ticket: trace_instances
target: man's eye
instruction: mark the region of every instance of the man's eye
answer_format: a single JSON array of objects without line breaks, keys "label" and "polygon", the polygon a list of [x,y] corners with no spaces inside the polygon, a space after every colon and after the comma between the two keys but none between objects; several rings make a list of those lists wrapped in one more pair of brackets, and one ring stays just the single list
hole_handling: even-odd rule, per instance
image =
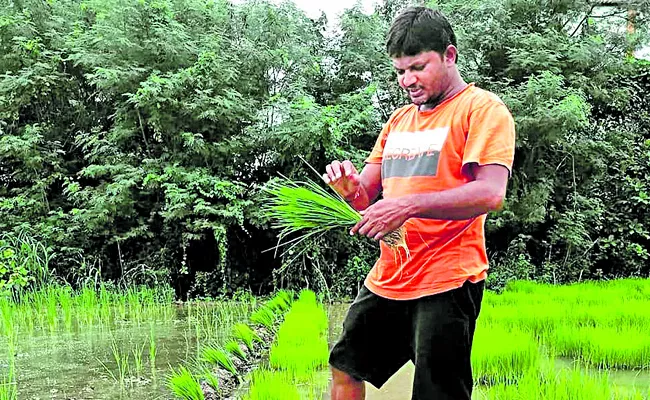
[{"label": "man's eye", "polygon": [[399,69],[397,70],[396,71],[398,75],[403,75],[405,71],[400,69]]},{"label": "man's eye", "polygon": [[425,68],[424,67],[423,65],[419,65],[417,66],[413,66],[413,69],[417,71],[421,71]]}]

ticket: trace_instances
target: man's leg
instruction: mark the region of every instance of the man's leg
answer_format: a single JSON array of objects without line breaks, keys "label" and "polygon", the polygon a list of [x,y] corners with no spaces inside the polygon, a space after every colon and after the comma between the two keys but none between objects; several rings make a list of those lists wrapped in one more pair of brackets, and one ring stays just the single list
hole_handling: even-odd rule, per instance
[{"label": "man's leg", "polygon": [[332,375],[332,384],[330,400],[365,400],[365,385],[364,381],[357,380],[348,374],[333,367],[331,367]]},{"label": "man's leg", "polygon": [[411,358],[411,320],[408,302],[389,300],[376,295],[363,286],[347,313],[340,338],[331,350],[329,361],[332,372],[331,400],[353,400],[365,398],[365,381],[379,388]]},{"label": "man's leg", "polygon": [[414,333],[413,337],[415,373],[412,400],[471,400],[473,381],[471,365],[471,352],[475,323],[479,313],[483,294],[484,283],[473,284],[468,281],[461,288],[424,298],[416,304],[413,316]]}]

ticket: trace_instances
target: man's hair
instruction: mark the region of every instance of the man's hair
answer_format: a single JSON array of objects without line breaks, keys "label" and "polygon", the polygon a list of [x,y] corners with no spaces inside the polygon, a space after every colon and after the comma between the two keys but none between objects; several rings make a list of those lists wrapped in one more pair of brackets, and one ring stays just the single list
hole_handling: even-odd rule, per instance
[{"label": "man's hair", "polygon": [[416,7],[412,6],[404,9],[394,20],[387,36],[386,49],[390,57],[413,56],[425,51],[435,51],[442,55],[446,49],[450,44],[456,46],[456,38],[453,30],[450,24],[444,15],[439,11],[424,7]]}]

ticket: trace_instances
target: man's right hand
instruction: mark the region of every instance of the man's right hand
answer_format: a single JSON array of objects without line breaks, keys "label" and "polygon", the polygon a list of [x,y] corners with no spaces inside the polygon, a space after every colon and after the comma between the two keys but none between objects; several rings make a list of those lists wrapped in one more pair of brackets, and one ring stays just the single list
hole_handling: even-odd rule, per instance
[{"label": "man's right hand", "polygon": [[326,166],[327,173],[323,175],[323,180],[348,201],[352,201],[359,190],[362,189],[360,176],[357,170],[350,161],[347,160],[342,162],[334,161]]}]

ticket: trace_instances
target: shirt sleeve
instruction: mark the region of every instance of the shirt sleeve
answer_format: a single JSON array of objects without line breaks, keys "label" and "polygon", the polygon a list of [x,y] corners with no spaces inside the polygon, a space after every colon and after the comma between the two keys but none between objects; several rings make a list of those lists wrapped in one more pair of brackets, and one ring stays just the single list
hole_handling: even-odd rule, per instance
[{"label": "shirt sleeve", "polygon": [[479,165],[496,164],[506,167],[511,177],[515,148],[515,126],[513,117],[505,104],[497,101],[492,101],[472,112],[469,121],[469,128],[464,150],[462,165],[462,172],[468,175],[467,170],[468,164],[475,163]]}]

